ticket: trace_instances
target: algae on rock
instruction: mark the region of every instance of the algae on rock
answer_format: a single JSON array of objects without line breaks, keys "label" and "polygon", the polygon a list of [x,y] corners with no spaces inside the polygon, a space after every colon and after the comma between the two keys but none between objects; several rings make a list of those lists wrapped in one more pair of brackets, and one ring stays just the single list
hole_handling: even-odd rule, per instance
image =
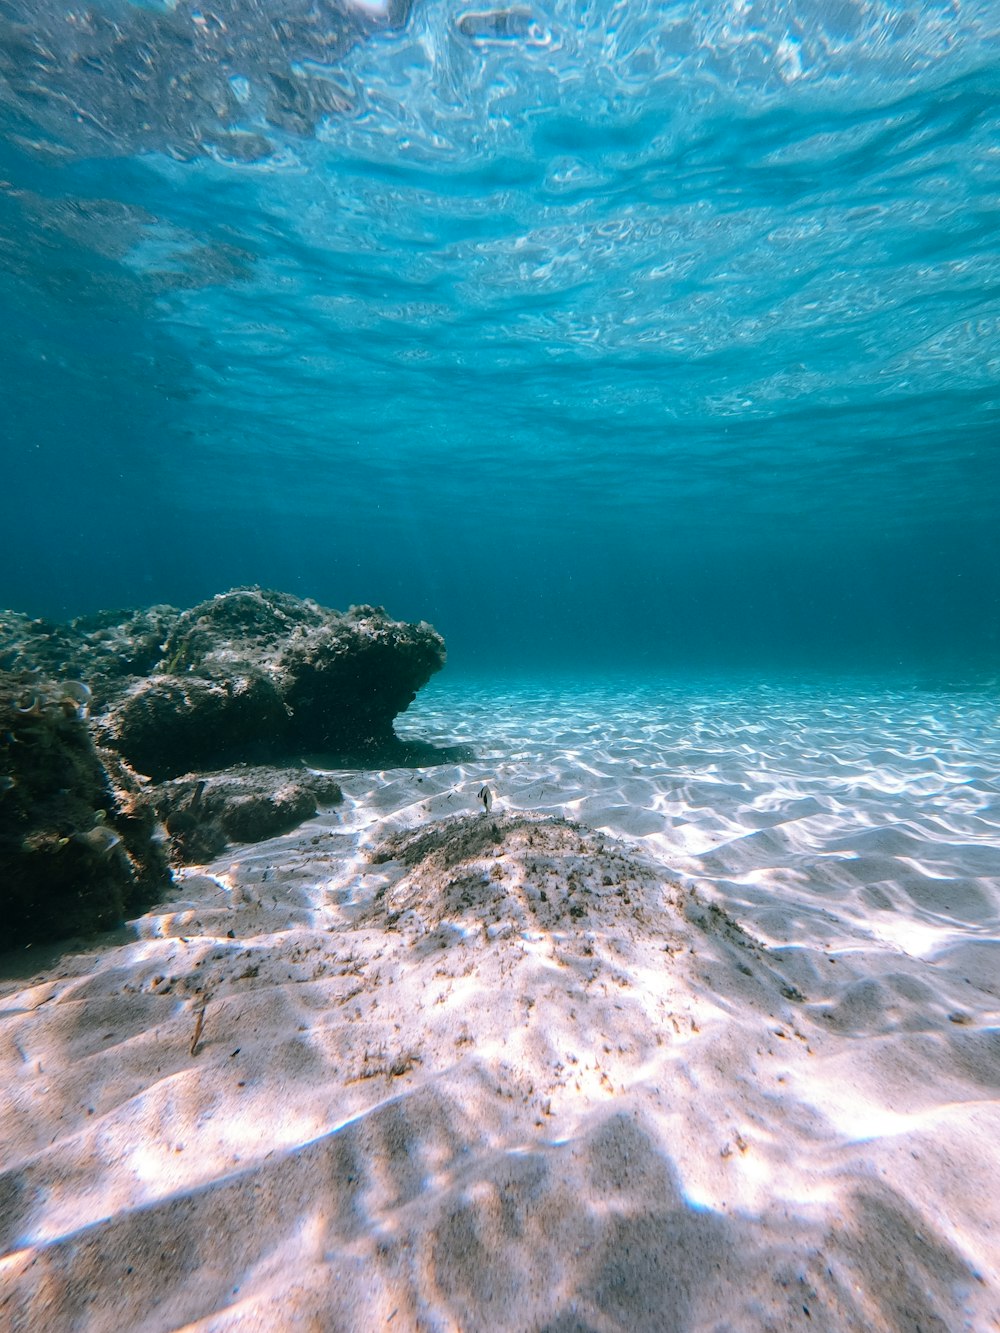
[{"label": "algae on rock", "polygon": [[137,780],[118,756],[96,749],[79,702],[79,691],[31,673],[0,672],[0,952],[29,943],[111,928],[167,890],[171,882],[166,845],[155,810]]}]

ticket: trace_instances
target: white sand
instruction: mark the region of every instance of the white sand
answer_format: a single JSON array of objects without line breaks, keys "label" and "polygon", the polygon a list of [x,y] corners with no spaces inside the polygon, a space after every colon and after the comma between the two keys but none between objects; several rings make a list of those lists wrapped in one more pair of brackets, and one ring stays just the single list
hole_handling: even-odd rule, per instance
[{"label": "white sand", "polygon": [[[1000,705],[983,698],[765,690],[496,689],[444,683],[426,692],[400,729],[422,738],[475,744],[480,761],[421,770],[342,774],[346,803],[298,831],[184,876],[178,900],[140,919],[125,941],[61,959],[48,971],[0,985],[0,1328],[33,1330],[298,1329],[728,1329],[944,1330],[1000,1328]],[[389,833],[476,811],[502,838],[517,811],[564,816],[599,832],[523,827],[458,862],[369,863],[365,852]],[[474,799],[485,780],[498,797],[491,817]],[[207,994],[200,1044],[192,1055],[198,1009]]]}]

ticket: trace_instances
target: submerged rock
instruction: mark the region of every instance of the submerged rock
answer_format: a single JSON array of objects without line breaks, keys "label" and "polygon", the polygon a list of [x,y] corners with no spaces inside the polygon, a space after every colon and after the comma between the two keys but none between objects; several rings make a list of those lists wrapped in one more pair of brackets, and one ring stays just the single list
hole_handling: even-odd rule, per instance
[{"label": "submerged rock", "polygon": [[[282,593],[239,587],[183,612],[167,606],[87,616],[62,624],[5,612],[0,620],[0,948],[110,927],[149,903],[169,884],[169,855],[182,863],[209,859],[231,841],[255,841],[287,832],[342,796],[333,780],[287,767],[305,752],[326,754],[341,763],[430,763],[464,757],[467,752],[398,741],[392,723],[445,661],[444,641],[429,625],[394,622],[381,607],[356,606],[343,613]],[[264,769],[232,766],[266,762],[287,766]]]},{"label": "submerged rock", "polygon": [[169,606],[87,616],[61,624],[5,612],[0,617],[0,898],[3,913],[0,948],[112,926],[154,898],[169,881],[168,855],[181,862],[209,860],[230,841],[255,841],[285,833],[341,798],[336,782],[298,768],[247,768],[247,764],[298,762],[302,753],[325,753],[343,764],[428,764],[465,756],[465,752],[398,740],[392,723],[444,662],[444,640],[428,625],[390,620],[381,607],[355,607],[340,613],[280,592],[239,587],[183,612]]},{"label": "submerged rock", "polygon": [[47,680],[37,673],[0,672],[0,951],[35,942],[111,928],[145,906],[171,884],[165,837],[154,809],[135,776],[116,754],[100,751],[93,744],[78,683]]},{"label": "submerged rock", "polygon": [[287,718],[280,696],[272,683],[259,673],[246,673],[213,679],[193,675],[182,677],[158,673],[134,683],[124,697],[112,704],[101,730],[103,741],[123,754],[136,769],[157,780],[198,769],[217,769],[236,762],[266,757],[284,751]]},{"label": "submerged rock", "polygon": [[166,640],[156,674],[136,683],[108,708],[105,739],[140,770],[159,780],[200,768],[222,768],[235,762],[294,757],[304,749],[329,752],[358,759],[391,756],[398,746],[392,723],[445,661],[444,641],[427,623],[407,624],[391,620],[381,607],[357,606],[342,614],[284,594],[245,587],[218,596],[178,616]]},{"label": "submerged rock", "polygon": [[50,677],[84,680],[93,695],[93,712],[97,712],[131,680],[151,672],[162,655],[164,642],[180,613],[173,607],[158,605],[142,610],[111,610],[83,616],[61,623],[8,611],[0,612],[0,669],[15,671],[36,670]]},{"label": "submerged rock", "polygon": [[0,668],[71,677],[87,684],[93,695],[93,715],[101,744],[114,749],[139,771],[159,782],[192,771],[221,769],[234,764],[297,760],[303,752],[326,753],[348,763],[434,762],[434,750],[398,741],[392,723],[445,661],[444,641],[429,624],[393,621],[381,607],[361,605],[340,613],[284,593],[239,587],[183,612],[165,605],[132,612],[105,612],[60,624],[7,612],[0,615]]},{"label": "submerged rock", "polygon": [[285,834],[316,815],[319,807],[338,804],[343,798],[339,784],[330,777],[301,769],[258,767],[240,767],[217,773],[193,774],[163,783],[152,791],[152,800],[170,835],[172,854],[181,863],[203,862],[220,853],[228,842],[254,842]]}]

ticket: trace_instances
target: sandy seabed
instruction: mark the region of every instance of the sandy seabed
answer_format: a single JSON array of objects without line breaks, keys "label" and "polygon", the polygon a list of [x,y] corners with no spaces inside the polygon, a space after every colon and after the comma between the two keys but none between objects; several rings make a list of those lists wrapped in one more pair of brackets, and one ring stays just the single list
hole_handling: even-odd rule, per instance
[{"label": "sandy seabed", "polygon": [[[474,747],[476,761],[415,770],[337,773],[346,801],[295,832],[180,875],[176,894],[116,937],[29,974],[8,958],[0,993],[0,1328],[15,1330],[549,1330],[1000,1330],[1000,702],[987,696],[808,688],[470,684],[435,684],[400,723],[400,734]],[[484,782],[496,795],[489,813],[476,800]]]}]

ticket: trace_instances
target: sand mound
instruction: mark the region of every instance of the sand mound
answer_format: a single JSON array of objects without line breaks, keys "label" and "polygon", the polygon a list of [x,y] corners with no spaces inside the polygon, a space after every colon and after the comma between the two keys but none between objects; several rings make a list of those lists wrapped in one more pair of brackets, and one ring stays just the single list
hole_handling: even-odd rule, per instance
[{"label": "sand mound", "polygon": [[680,888],[668,899],[662,870],[629,855],[623,845],[571,821],[527,815],[459,817],[418,831],[390,835],[370,857],[374,863],[397,860],[407,871],[399,881],[377,894],[378,915],[389,928],[410,914],[423,930],[441,930],[450,921],[485,931],[490,938],[509,932],[566,930],[586,941],[586,928],[654,930],[651,913],[661,934],[668,928],[666,905],[679,906]]},{"label": "sand mound", "polygon": [[[83,1320],[89,1328],[173,1327],[232,1303],[234,1316],[265,1319],[274,1281],[301,1244],[305,1308],[341,1311],[328,1327],[370,1327],[373,1273],[384,1318],[398,1308],[415,1327],[435,1309],[464,1326],[541,1324],[578,1300],[587,1277],[594,1309],[646,1301],[652,1319],[663,1293],[627,1294],[614,1238],[635,1203],[685,1214],[678,1187],[639,1108],[622,1103],[639,1070],[698,1029],[685,956],[762,955],[722,911],[707,909],[617,842],[563,819],[475,815],[388,837],[370,857],[386,878],[369,904],[332,930],[259,931],[264,903],[250,894],[223,910],[194,900],[164,923],[168,938],[119,951],[118,966],[38,985],[25,998],[40,1075],[52,1068],[34,1111],[15,1146],[23,1164],[3,1176],[12,1300],[14,1322]],[[608,1189],[629,1205],[609,1230],[600,1201]],[[648,1219],[646,1248],[673,1249]],[[90,1305],[109,1272],[116,1273],[115,1294]],[[276,885],[270,912],[286,910],[292,897]],[[705,1229],[692,1214],[690,1247]],[[622,1171],[606,1159],[614,1144]]]}]

